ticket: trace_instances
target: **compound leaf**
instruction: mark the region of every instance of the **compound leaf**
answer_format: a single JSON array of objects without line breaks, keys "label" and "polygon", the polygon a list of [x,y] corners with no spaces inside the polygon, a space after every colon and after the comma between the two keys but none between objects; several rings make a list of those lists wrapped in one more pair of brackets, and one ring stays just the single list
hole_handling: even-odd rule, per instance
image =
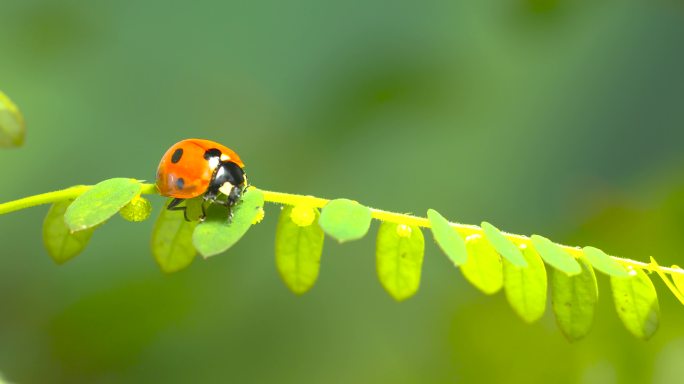
[{"label": "compound leaf", "polygon": [[420,228],[387,222],[383,222],[378,231],[376,247],[377,276],[385,289],[396,301],[402,301],[414,295],[420,286],[421,271],[424,255],[424,238]]},{"label": "compound leaf", "polygon": [[100,182],[77,198],[67,209],[65,215],[65,222],[71,231],[80,231],[97,225],[102,223],[110,218],[114,215],[140,193],[142,186],[138,180],[126,178],[114,178]]},{"label": "compound leaf", "polygon": [[48,253],[57,264],[62,264],[81,253],[86,247],[90,240],[95,228],[90,228],[76,232],[72,232],[66,224],[64,219],[64,215],[72,200],[65,200],[53,204],[50,208],[45,218],[43,225],[43,241]]}]

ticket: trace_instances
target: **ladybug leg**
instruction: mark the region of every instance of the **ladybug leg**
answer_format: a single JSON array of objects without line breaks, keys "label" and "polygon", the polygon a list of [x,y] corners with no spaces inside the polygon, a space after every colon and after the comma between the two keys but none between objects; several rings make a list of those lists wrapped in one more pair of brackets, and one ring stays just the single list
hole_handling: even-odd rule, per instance
[{"label": "ladybug leg", "polygon": [[218,198],[218,192],[211,189],[209,189],[203,197],[204,201],[202,207],[203,216],[202,221],[206,216],[206,205],[204,203],[208,202],[211,204],[216,204],[224,206],[228,208],[229,212],[229,218],[232,218],[232,212],[230,212],[230,206],[228,201],[224,200]]},{"label": "ladybug leg", "polygon": [[178,205],[184,201],[184,199],[176,198],[174,198],[169,204],[167,207],[167,209],[172,210],[179,210],[173,208],[177,208]]},{"label": "ladybug leg", "polygon": [[218,192],[217,190],[214,190],[214,188],[209,188],[205,193],[203,197],[204,200],[213,202],[217,200]]},{"label": "ladybug leg", "polygon": [[237,186],[233,186],[230,191],[228,195],[227,201],[230,207],[235,206],[239,201],[241,197],[243,192],[241,188]]},{"label": "ladybug leg", "polygon": [[233,216],[233,208],[235,204],[235,202],[231,201],[230,196],[229,198],[225,200],[216,198],[212,199],[212,203],[218,204],[223,206],[227,208],[228,210],[228,222],[232,222]]},{"label": "ladybug leg", "polygon": [[183,199],[177,198],[173,198],[175,199],[171,201],[167,207],[168,210],[173,211],[182,211],[184,215],[184,219],[187,221],[190,221],[187,215],[187,206],[178,207],[180,206],[177,206],[185,200]]},{"label": "ladybug leg", "polygon": [[242,196],[243,190],[240,186],[233,186],[226,199],[225,204],[229,210],[229,215],[228,219],[231,223],[233,216],[233,211],[235,206],[240,203],[240,200]]},{"label": "ladybug leg", "polygon": [[206,218],[207,217],[206,210],[206,206],[205,202],[207,201],[203,201],[201,205],[202,215],[199,219],[200,222],[203,222]]},{"label": "ladybug leg", "polygon": [[200,217],[198,218],[199,222],[203,222],[206,218],[207,217],[206,208],[206,204],[209,199],[205,196],[203,196],[203,200],[200,204],[201,212],[202,213]]}]

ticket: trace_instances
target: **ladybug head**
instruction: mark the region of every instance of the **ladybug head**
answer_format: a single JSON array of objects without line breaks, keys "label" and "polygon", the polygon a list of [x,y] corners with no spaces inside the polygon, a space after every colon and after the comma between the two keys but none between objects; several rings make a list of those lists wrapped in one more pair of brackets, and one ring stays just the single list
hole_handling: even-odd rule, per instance
[{"label": "ladybug head", "polygon": [[[239,199],[246,184],[246,177],[243,169],[235,163],[231,161],[222,162],[219,157],[219,164],[214,173],[207,192],[212,196],[217,196],[219,192],[227,196],[229,201],[232,205]],[[214,157],[207,159],[211,162]]]}]

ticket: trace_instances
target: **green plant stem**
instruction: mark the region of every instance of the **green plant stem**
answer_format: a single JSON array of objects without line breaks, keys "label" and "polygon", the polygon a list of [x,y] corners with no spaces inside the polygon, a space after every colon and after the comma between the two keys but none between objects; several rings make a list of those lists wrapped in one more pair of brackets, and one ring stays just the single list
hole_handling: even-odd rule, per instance
[{"label": "green plant stem", "polygon": [[[32,196],[0,204],[0,215],[35,206],[53,203],[69,199],[74,199],[88,190],[93,186],[83,185]],[[300,205],[305,205],[316,208],[322,208],[331,200],[310,196],[262,190],[266,202],[295,206]],[[421,227],[430,228],[430,223],[427,218],[370,208],[372,217],[382,221]],[[684,269],[671,268],[660,266],[654,263],[646,263],[620,257],[610,256],[621,264],[633,268],[672,274],[684,274]],[[483,230],[478,226],[451,222],[450,225],[463,236],[479,235],[483,237]],[[518,245],[531,245],[530,237],[503,232],[504,236]],[[581,248],[558,244],[577,259],[583,254]],[[144,183],[140,194],[159,194],[155,185]]]},{"label": "green plant stem", "polygon": [[[79,185],[60,190],[27,197],[5,203],[0,204],[0,215],[40,205],[49,204],[65,200],[74,199],[94,187],[89,185]],[[157,187],[153,184],[142,184],[141,194],[158,194]]]}]

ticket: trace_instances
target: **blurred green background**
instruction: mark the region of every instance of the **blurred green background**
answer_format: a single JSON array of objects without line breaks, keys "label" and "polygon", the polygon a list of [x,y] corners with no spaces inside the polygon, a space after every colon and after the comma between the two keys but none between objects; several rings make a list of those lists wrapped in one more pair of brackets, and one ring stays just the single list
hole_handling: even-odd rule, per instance
[{"label": "blurred green background", "polygon": [[[679,0],[629,1],[514,0],[510,1],[221,2],[213,1],[5,1],[0,2],[0,87],[23,109],[29,129],[25,147],[0,152],[0,201],[117,176],[153,179],[159,158],[172,143],[187,137],[210,138],[236,149],[246,163],[251,182],[262,188],[332,197],[346,197],[386,209],[422,214],[431,206],[456,221],[476,223],[486,219],[511,232],[543,234],[563,243],[600,246],[610,253],[646,261],[651,254],[663,264],[684,263],[680,244],[684,226],[684,3]],[[344,383],[518,382],[527,383],[680,383],[684,348],[684,310],[658,280],[663,318],[660,330],[649,343],[632,338],[617,319],[605,277],[600,276],[600,302],[593,331],[584,341],[568,343],[556,328],[550,311],[537,325],[524,325],[508,307],[502,294],[489,298],[475,291],[428,240],[421,289],[415,298],[398,305],[384,292],[374,274],[374,227],[365,239],[342,246],[327,239],[319,282],[309,294],[296,298],[282,284],[274,267],[273,242],[278,209],[270,206],[265,220],[228,252],[168,277],[159,271],[148,250],[153,219],[137,225],[115,218],[96,233],[86,253],[58,268],[41,247],[41,225],[47,206],[0,216],[0,373],[16,383],[221,383],[225,382]]]}]

